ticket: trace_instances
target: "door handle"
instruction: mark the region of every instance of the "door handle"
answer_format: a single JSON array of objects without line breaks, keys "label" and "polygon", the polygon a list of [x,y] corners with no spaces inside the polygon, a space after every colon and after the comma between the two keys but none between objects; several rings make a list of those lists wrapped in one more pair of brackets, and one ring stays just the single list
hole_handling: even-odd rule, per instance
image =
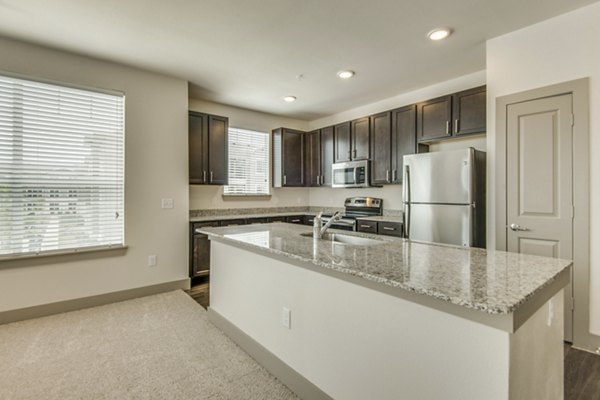
[{"label": "door handle", "polygon": [[287,183],[286,175],[283,175],[283,185],[285,186]]},{"label": "door handle", "polygon": [[450,134],[450,121],[447,120],[446,123],[446,133],[447,135]]},{"label": "door handle", "polygon": [[509,226],[512,231],[527,231],[530,229],[523,227],[520,226],[520,225],[513,223]]},{"label": "door handle", "polygon": [[397,178],[397,170],[395,169],[393,170],[392,171],[392,181],[395,182],[396,182]]},{"label": "door handle", "polygon": [[210,183],[214,182],[213,181],[213,171],[210,171]]},{"label": "door handle", "polygon": [[203,172],[203,182],[207,183],[206,182],[206,176],[207,174],[205,169]]},{"label": "door handle", "polygon": [[457,133],[458,133],[459,129],[459,119],[455,119],[454,126],[454,132]]},{"label": "door handle", "polygon": [[389,175],[389,170],[386,170],[386,182],[390,183],[388,182],[390,182]]}]

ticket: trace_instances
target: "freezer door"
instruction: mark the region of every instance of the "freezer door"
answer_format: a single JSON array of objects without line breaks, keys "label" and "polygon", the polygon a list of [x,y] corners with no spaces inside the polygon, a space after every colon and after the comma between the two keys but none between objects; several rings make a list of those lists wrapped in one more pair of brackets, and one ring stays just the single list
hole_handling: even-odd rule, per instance
[{"label": "freezer door", "polygon": [[408,201],[406,196],[410,195],[410,202],[423,203],[462,204],[470,204],[472,200],[472,181],[473,175],[472,170],[474,154],[473,148],[451,151],[436,152],[408,155],[404,156],[404,181],[407,186],[404,191],[404,202]]},{"label": "freezer door", "polygon": [[407,218],[407,224],[405,228],[410,239],[464,246],[472,246],[472,207],[467,205],[447,205],[425,204],[411,204],[408,208],[406,216]]}]

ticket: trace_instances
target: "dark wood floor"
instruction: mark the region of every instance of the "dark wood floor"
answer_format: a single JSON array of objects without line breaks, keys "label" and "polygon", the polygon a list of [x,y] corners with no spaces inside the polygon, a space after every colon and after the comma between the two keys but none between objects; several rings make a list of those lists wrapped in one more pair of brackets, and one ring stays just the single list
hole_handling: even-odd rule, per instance
[{"label": "dark wood floor", "polygon": [[[565,400],[600,400],[600,356],[572,348],[569,344],[565,344],[564,348],[565,352],[564,359],[565,381]],[[209,304],[209,285],[208,278],[193,281],[193,285],[188,294],[203,307],[207,308]]]}]

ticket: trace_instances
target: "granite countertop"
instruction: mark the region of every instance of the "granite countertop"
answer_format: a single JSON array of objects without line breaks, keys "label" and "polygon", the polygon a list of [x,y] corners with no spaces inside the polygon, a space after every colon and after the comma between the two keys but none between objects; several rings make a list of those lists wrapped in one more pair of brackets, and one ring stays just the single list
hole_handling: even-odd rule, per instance
[{"label": "granite countertop", "polygon": [[361,217],[357,218],[359,220],[371,221],[390,222],[394,222],[403,223],[403,217],[401,216],[388,216],[384,215],[382,216]]},{"label": "granite countertop", "polygon": [[572,265],[572,261],[528,255],[413,241],[405,239],[354,232],[337,231],[346,234],[376,239],[382,243],[369,246],[344,245],[322,240],[315,241],[311,238],[299,235],[310,231],[310,227],[283,223],[271,223],[230,227],[202,228],[201,232],[207,234],[213,239],[262,253],[275,255],[310,264],[315,267],[329,269],[385,285],[428,296],[464,307],[478,310],[491,314],[509,314],[552,282],[567,268]]}]

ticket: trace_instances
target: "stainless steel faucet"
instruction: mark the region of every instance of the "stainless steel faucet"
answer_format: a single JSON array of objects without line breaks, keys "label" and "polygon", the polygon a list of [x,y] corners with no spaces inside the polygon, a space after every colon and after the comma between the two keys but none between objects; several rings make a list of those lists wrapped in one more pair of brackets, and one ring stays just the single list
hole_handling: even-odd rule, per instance
[{"label": "stainless steel faucet", "polygon": [[313,224],[313,238],[320,239],[322,238],[328,228],[335,222],[341,219],[343,215],[339,211],[335,213],[327,223],[322,227],[322,216],[323,212],[321,211],[315,216]]}]

